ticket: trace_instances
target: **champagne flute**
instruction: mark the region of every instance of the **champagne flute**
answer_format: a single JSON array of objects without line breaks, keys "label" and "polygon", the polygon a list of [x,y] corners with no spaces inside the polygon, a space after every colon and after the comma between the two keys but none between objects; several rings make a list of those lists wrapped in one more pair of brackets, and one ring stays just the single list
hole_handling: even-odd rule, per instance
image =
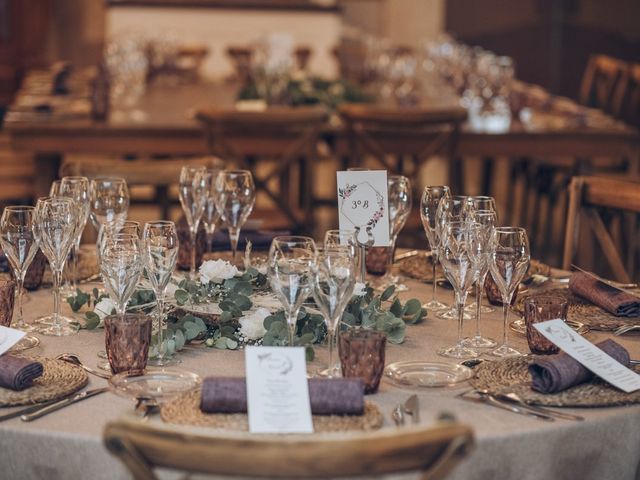
[{"label": "champagne flute", "polygon": [[127,234],[118,234],[106,240],[102,256],[101,268],[104,285],[110,297],[116,305],[117,315],[124,316],[127,304],[137,285],[142,271],[142,255],[139,237]]},{"label": "champagne flute", "polygon": [[473,220],[478,226],[479,234],[470,239],[471,243],[471,253],[475,255],[479,270],[478,278],[476,282],[476,302],[475,306],[476,324],[476,331],[474,337],[464,338],[463,345],[476,349],[494,348],[497,344],[495,340],[482,336],[480,330],[481,304],[482,294],[486,277],[489,269],[489,259],[492,247],[491,240],[491,235],[497,221],[497,217],[495,212],[491,210],[476,210],[473,215]]},{"label": "champagne flute", "polygon": [[412,193],[410,180],[407,177],[399,175],[390,175],[388,178],[388,202],[389,208],[390,242],[386,273],[380,280],[382,290],[390,285],[395,285],[398,292],[404,291],[408,290],[407,286],[401,283],[398,275],[394,275],[391,270],[394,262],[396,243],[398,235],[404,226],[410,213],[412,205]]},{"label": "champagne flute", "polygon": [[350,248],[356,264],[357,273],[359,272],[360,260],[360,250],[358,247],[356,232],[354,229],[332,229],[326,231],[324,236],[323,247],[328,248],[346,246]]},{"label": "champagne flute", "polygon": [[317,260],[313,266],[313,297],[323,315],[327,329],[328,337],[328,367],[318,374],[330,378],[339,376],[339,369],[332,359],[335,346],[336,332],[344,311],[353,294],[356,281],[356,269],[352,248],[348,245],[325,247],[322,252],[318,253]]},{"label": "champagne flute", "polygon": [[423,227],[428,240],[431,251],[432,268],[433,276],[432,299],[423,306],[436,311],[450,308],[436,299],[436,291],[437,287],[436,276],[436,268],[438,261],[438,253],[440,242],[440,235],[436,216],[439,204],[442,199],[450,197],[450,191],[448,186],[425,186],[421,199],[420,211]]},{"label": "champagne flute", "polygon": [[[63,271],[62,285],[60,289],[62,295],[66,297],[69,296],[74,295],[76,292],[72,285],[69,277],[71,276],[70,269],[72,268],[71,264],[72,258],[72,253],[70,253],[69,257],[65,263],[65,267]],[[51,184],[49,192],[49,197],[54,197],[63,196],[60,194],[61,184],[61,180],[54,180]]]},{"label": "champagne flute", "polygon": [[233,256],[234,263],[236,259],[237,246],[241,229],[253,209],[256,194],[254,182],[251,172],[244,170],[224,170],[219,173],[216,182],[216,206],[222,218],[228,229]]},{"label": "champagne flute", "polygon": [[206,202],[204,212],[202,219],[204,224],[207,238],[207,252],[213,252],[213,238],[216,226],[220,219],[220,214],[216,208],[215,199],[215,190],[217,177],[221,169],[219,168],[207,168],[204,175],[206,187]]},{"label": "champagne flute", "polygon": [[76,203],[78,208],[77,221],[77,229],[74,243],[72,247],[72,258],[73,262],[72,275],[72,292],[76,292],[79,271],[78,270],[78,263],[82,234],[86,225],[90,213],[89,190],[89,181],[87,177],[77,176],[66,176],[61,179],[60,183],[59,194],[66,197],[72,198]]},{"label": "champagne flute", "polygon": [[288,346],[294,346],[296,332],[297,316],[302,304],[312,291],[312,273],[311,269],[316,260],[316,246],[312,238],[300,236],[278,236],[273,239],[270,249],[267,275],[272,289],[284,307],[289,332],[288,339]]},{"label": "champagne flute", "polygon": [[164,317],[164,302],[167,287],[176,264],[178,253],[178,237],[175,222],[167,221],[155,221],[145,223],[143,234],[143,257],[148,277],[155,293],[157,305],[157,339],[155,349],[156,353],[155,358],[150,357],[150,363],[159,366],[167,365],[170,360],[165,349],[163,339]]},{"label": "champagne flute", "polygon": [[501,227],[493,229],[491,240],[491,253],[489,259],[489,268],[492,276],[502,295],[503,309],[503,330],[502,345],[490,353],[498,357],[508,357],[522,355],[519,351],[509,345],[507,336],[508,328],[507,322],[509,309],[514,293],[527,271],[530,260],[530,254],[528,238],[525,229],[517,227]]},{"label": "champagne flute", "polygon": [[[26,273],[38,250],[38,245],[34,234],[35,214],[35,207],[29,206],[8,206],[4,210],[0,219],[0,244],[12,268],[17,285],[16,293],[17,297],[17,316],[14,327],[23,331],[30,332],[35,328],[24,321],[23,310],[23,286]],[[39,344],[39,340],[31,335],[27,335],[19,342],[23,349],[31,348]]]},{"label": "champagne flute", "polygon": [[39,245],[49,262],[53,276],[54,305],[52,314],[38,319],[37,331],[45,335],[64,336],[77,333],[79,326],[73,320],[60,315],[60,286],[63,268],[74,240],[73,236],[76,230],[76,206],[74,201],[65,197],[45,197],[39,199],[36,206],[35,215],[34,233]]},{"label": "champagne flute", "polygon": [[439,355],[460,359],[477,357],[478,353],[474,350],[463,345],[462,331],[464,316],[464,308],[468,290],[478,278],[478,269],[477,256],[473,254],[472,247],[475,237],[479,234],[480,230],[477,225],[464,221],[446,223],[442,228],[441,235],[440,260],[446,276],[454,288],[456,308],[458,323],[458,340],[456,345],[438,350]]},{"label": "champagne flute", "polygon": [[205,179],[206,167],[183,166],[180,175],[179,195],[181,204],[190,230],[191,250],[190,278],[196,279],[196,245],[198,228],[204,212],[208,194]]}]

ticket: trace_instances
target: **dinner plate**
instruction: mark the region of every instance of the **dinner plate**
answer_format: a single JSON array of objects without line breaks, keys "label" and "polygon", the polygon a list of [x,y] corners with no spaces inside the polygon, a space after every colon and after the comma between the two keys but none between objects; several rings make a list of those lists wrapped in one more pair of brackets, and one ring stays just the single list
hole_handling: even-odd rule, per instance
[{"label": "dinner plate", "polygon": [[474,375],[474,371],[463,365],[457,364],[438,362],[406,361],[389,364],[384,371],[386,378],[399,385],[417,387],[443,387],[452,386],[468,380]]},{"label": "dinner plate", "polygon": [[195,388],[201,384],[201,378],[196,374],[184,370],[174,369],[148,369],[144,375],[132,376],[125,372],[120,373],[115,375],[110,378],[109,383],[111,390],[118,395],[127,398],[135,400],[142,399],[153,400],[160,404],[172,399],[179,395],[189,391]]}]

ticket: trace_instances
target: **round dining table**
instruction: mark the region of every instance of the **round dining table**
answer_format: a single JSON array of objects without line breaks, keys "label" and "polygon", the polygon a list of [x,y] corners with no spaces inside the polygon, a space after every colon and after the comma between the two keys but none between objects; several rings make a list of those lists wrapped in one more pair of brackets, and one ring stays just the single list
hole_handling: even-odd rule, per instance
[{"label": "round dining table", "polygon": [[[383,378],[377,393],[367,397],[384,413],[384,429],[397,429],[390,415],[393,408],[414,393],[419,396],[420,420],[423,424],[434,424],[441,413],[448,412],[475,431],[476,446],[448,476],[451,480],[498,479],[535,479],[630,480],[640,478],[640,405],[603,408],[565,409],[585,417],[585,421],[558,420],[546,422],[482,404],[464,401],[456,396],[472,387],[466,382],[453,387],[411,389],[400,387]],[[107,392],[75,404],[28,423],[16,418],[0,423],[0,477],[6,479],[74,479],[78,478],[114,480],[132,478],[124,466],[106,450],[101,439],[106,423],[133,412],[134,402]],[[403,344],[386,344],[386,364],[406,360],[453,362],[437,355],[437,350],[456,341],[457,330],[456,321],[441,319],[429,311],[427,317],[418,325],[407,325]],[[175,367],[193,372],[201,376],[245,376],[244,352],[240,350],[221,350],[200,345],[188,346],[177,354],[180,363]],[[97,351],[104,349],[104,333],[102,329],[82,330],[76,335],[64,337],[41,336],[41,345],[27,353],[51,358],[65,352],[73,352],[88,366],[95,367],[98,360]],[[29,301],[25,305],[26,320],[30,321],[52,309],[53,296],[49,288],[29,293]],[[502,311],[497,307],[492,313],[482,314],[481,333],[499,340],[502,333]],[[431,285],[406,278],[409,291],[401,294],[404,299],[414,297],[426,302],[431,296]],[[630,351],[631,358],[640,358],[640,336],[626,335],[615,339]],[[327,347],[315,345],[316,359],[307,365],[310,372],[325,365]],[[526,338],[509,331],[512,344],[524,352],[528,352]],[[587,337],[594,342],[612,337],[611,333],[591,331]],[[104,387],[106,380],[90,375],[88,389]],[[437,298],[448,303],[453,299],[452,291],[440,287]],[[464,335],[473,335],[475,321],[466,321]],[[174,473],[161,472],[161,478],[175,478]],[[147,421],[162,422],[159,416],[153,415]],[[88,283],[82,287],[88,291],[94,286]],[[13,411],[5,407],[0,414]]]}]

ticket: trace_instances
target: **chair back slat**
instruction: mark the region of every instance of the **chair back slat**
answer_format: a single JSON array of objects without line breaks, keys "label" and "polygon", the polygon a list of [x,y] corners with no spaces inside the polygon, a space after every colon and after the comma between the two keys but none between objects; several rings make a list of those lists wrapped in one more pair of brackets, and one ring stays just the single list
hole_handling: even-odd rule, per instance
[{"label": "chair back slat", "polygon": [[627,81],[628,73],[628,63],[605,55],[593,55],[590,58],[582,80],[580,92],[580,103],[590,107],[598,108],[617,117],[619,116],[621,106],[616,102],[615,94],[618,88],[623,88]]}]

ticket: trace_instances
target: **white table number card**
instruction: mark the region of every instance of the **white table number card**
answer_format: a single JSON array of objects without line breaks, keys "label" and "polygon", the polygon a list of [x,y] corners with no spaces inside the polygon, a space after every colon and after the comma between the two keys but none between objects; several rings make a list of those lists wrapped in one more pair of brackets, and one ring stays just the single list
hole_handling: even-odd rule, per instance
[{"label": "white table number card", "polygon": [[252,433],[313,433],[313,429],[306,371],[305,349],[301,347],[259,347],[247,346],[245,350],[245,359],[249,428]]},{"label": "white table number card", "polygon": [[4,354],[7,351],[17,343],[25,336],[25,332],[15,329],[7,327],[0,326],[0,355]]},{"label": "white table number card", "polygon": [[640,389],[640,375],[626,367],[575,332],[560,319],[556,319],[534,324],[535,328],[545,337],[586,368],[612,385],[628,393]]},{"label": "white table number card", "polygon": [[361,243],[366,244],[368,240],[373,239],[373,246],[389,246],[390,241],[389,232],[388,193],[387,172],[383,170],[356,170],[352,171],[337,171],[338,206],[339,212],[339,229],[360,231],[358,238]]}]

